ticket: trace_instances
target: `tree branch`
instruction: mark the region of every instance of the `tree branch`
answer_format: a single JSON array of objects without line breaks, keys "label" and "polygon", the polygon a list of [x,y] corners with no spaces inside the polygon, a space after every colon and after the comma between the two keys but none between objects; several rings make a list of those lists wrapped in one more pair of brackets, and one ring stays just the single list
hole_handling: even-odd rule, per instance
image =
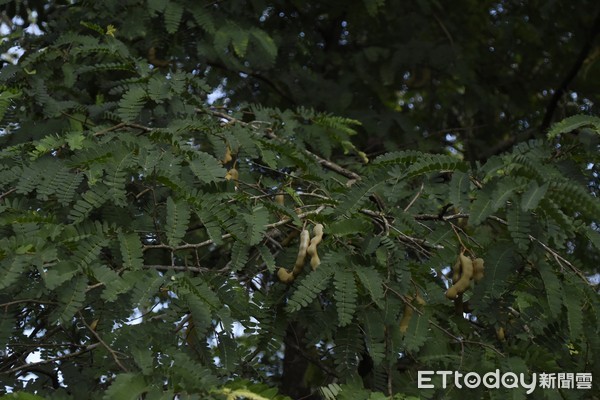
[{"label": "tree branch", "polygon": [[445,215],[431,214],[419,214],[414,216],[415,221],[416,220],[430,220],[445,221],[463,218],[468,218],[470,214],[462,213],[456,213],[458,214],[449,215],[443,216]]},{"label": "tree branch", "polygon": [[[310,151],[305,149],[304,152],[308,155],[316,160],[319,164],[325,168],[335,172],[351,180],[347,184],[347,186],[351,186],[354,182],[360,180],[360,176],[354,172],[347,169],[331,161],[325,159],[315,154]],[[237,123],[244,126],[250,125],[252,124],[240,120],[227,114],[212,110],[209,112],[213,115],[231,122]],[[281,140],[274,133],[270,132],[267,136],[272,139]],[[202,110],[198,110],[202,112],[207,112]]]},{"label": "tree branch", "polygon": [[30,363],[4,371],[0,372],[0,374],[9,374],[24,370],[28,370],[31,368],[35,368],[38,366],[47,364],[79,356],[88,352],[94,349],[100,345],[100,343],[94,343],[87,346],[82,350],[60,356],[53,358],[33,363]]},{"label": "tree branch", "polygon": [[540,130],[543,134],[548,129],[553,119],[553,117],[559,102],[569,86],[576,76],[581,68],[585,60],[588,56],[592,48],[594,40],[600,32],[600,11],[596,16],[596,17],[589,33],[579,54],[571,68],[561,83],[555,91],[548,105],[541,125]]},{"label": "tree branch", "polygon": [[163,270],[165,271],[169,270],[176,271],[186,271],[202,273],[212,271],[208,268],[196,267],[191,267],[179,265],[143,265],[142,268],[147,269]]},{"label": "tree branch", "polygon": [[[168,249],[174,251],[189,249],[195,249],[207,246],[213,244],[213,240],[209,239],[202,242],[194,244],[188,244],[177,246],[170,246],[165,244],[151,245],[144,245],[143,248],[144,251],[150,249]],[[296,216],[300,219],[308,217],[306,216],[316,215],[323,211],[326,207],[322,205],[315,210],[311,211],[307,211]],[[277,222],[265,225],[265,228],[268,229],[284,225],[294,220],[291,218],[287,218]],[[224,240],[229,238],[234,235],[227,233],[221,236],[221,239]]]},{"label": "tree branch", "polygon": [[83,323],[86,327],[98,341],[101,345],[102,344],[111,355],[115,362],[123,372],[130,372],[120,361],[115,351],[109,346],[104,341],[100,336],[85,320],[80,311],[79,314]]},{"label": "tree branch", "polygon": [[0,200],[4,199],[3,198],[16,191],[16,188],[12,188],[10,189],[5,192],[1,194],[0,195]]},{"label": "tree branch", "polygon": [[0,308],[4,308],[13,305],[23,303],[47,304],[58,304],[58,303],[50,301],[44,301],[33,299],[18,299],[20,300],[16,300],[9,302],[0,304]]}]

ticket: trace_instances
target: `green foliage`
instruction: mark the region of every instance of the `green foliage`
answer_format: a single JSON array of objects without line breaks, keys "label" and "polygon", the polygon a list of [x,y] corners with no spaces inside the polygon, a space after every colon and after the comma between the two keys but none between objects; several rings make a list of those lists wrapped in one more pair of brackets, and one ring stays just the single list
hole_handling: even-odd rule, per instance
[{"label": "green foliage", "polygon": [[185,235],[188,224],[189,224],[190,214],[189,206],[185,202],[181,201],[176,202],[169,196],[166,203],[166,221],[165,225],[167,240],[168,243],[173,246],[179,244]]},{"label": "green foliage", "polygon": [[[263,3],[145,0],[136,5],[114,2],[4,2],[14,25],[2,43],[4,65],[0,72],[0,338],[0,382],[11,398],[200,399],[396,399],[525,397],[524,392],[467,392],[454,386],[417,389],[418,370],[573,372],[598,372],[600,307],[596,284],[600,262],[598,117],[577,114],[553,125],[547,134],[531,134],[528,125],[545,129],[546,92],[556,80],[556,59],[570,58],[572,46],[551,47],[572,37],[553,32],[569,23],[552,3],[540,10],[539,22],[521,23],[525,12],[517,5],[500,9],[494,4],[361,1],[332,5],[321,2]],[[485,260],[484,276],[453,301],[444,294],[453,283],[451,269],[460,254]],[[324,237],[305,257],[299,256],[299,231],[323,224]],[[514,35],[538,49],[540,36],[549,44],[543,60],[532,60]],[[33,21],[38,15],[43,35],[25,33],[17,21]],[[576,106],[589,113],[595,98],[582,87]],[[527,94],[514,82],[516,70],[532,79]],[[26,50],[18,62],[8,62],[13,45]],[[571,399],[592,392],[560,391],[555,395]],[[279,268],[294,272],[293,279],[279,279]],[[489,61],[490,46],[505,56]],[[531,398],[550,398],[550,392],[537,390]],[[594,56],[584,62],[593,76]],[[568,116],[571,105],[555,105]],[[471,13],[448,13],[470,6]]]},{"label": "green foliage", "polygon": [[316,271],[300,281],[299,285],[290,298],[288,302],[287,309],[291,312],[297,311],[304,307],[308,307],[325,288],[326,288],[333,273],[333,265],[332,267],[326,259],[323,263]]},{"label": "green foliage", "polygon": [[553,139],[562,134],[571,132],[586,126],[591,126],[596,134],[600,134],[600,118],[592,116],[584,115],[577,115],[569,117],[563,120],[558,123],[554,124],[547,134],[548,139]]},{"label": "green foliage", "polygon": [[335,296],[338,314],[339,325],[340,327],[348,325],[352,321],[356,306],[357,291],[354,276],[351,272],[343,270],[339,270],[335,272],[334,277]]}]

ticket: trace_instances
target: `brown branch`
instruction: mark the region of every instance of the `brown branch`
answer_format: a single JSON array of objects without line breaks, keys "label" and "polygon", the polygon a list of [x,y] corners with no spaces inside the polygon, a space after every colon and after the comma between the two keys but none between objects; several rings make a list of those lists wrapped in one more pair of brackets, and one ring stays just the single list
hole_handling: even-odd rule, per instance
[{"label": "brown branch", "polygon": [[[213,240],[209,239],[199,243],[193,244],[188,244],[177,246],[170,246],[165,244],[151,245],[143,245],[143,251],[150,249],[168,249],[174,251],[189,249],[195,249],[207,246],[213,244]],[[307,211],[296,216],[300,219],[308,217],[306,216],[316,215],[323,211],[326,207],[322,205],[315,210],[311,211]],[[265,225],[265,229],[268,229],[284,225],[294,220],[291,218],[287,218],[277,222]],[[224,240],[229,238],[234,235],[227,233],[221,236],[221,239]]]},{"label": "brown branch", "polygon": [[151,132],[155,129],[152,128],[137,124],[131,123],[127,123],[123,122],[108,128],[98,131],[93,134],[93,136],[100,136],[113,131],[123,128],[132,128],[141,130],[145,132]]},{"label": "brown branch", "polygon": [[454,41],[450,33],[439,17],[434,13],[433,12],[433,16],[436,21],[448,39],[452,49],[454,50]]},{"label": "brown branch", "polygon": [[94,349],[100,345],[100,343],[94,343],[87,346],[83,349],[79,351],[74,352],[53,358],[33,363],[30,363],[4,371],[0,372],[0,374],[9,374],[20,371],[25,370],[39,366],[75,357],[86,353]]},{"label": "brown branch", "polygon": [[[400,235],[398,238],[401,242],[414,245],[418,247],[421,252],[427,253],[427,250],[423,247],[438,249],[443,249],[443,246],[430,243],[426,240],[413,237],[407,235],[392,225],[389,225],[389,229],[390,228]],[[361,209],[359,212],[372,218],[377,219],[381,219],[386,223],[386,217],[384,214],[367,209]],[[388,219],[392,219],[393,217],[387,216]]]},{"label": "brown branch", "polygon": [[44,301],[33,299],[23,299],[19,300],[15,300],[10,302],[0,304],[1,309],[2,308],[17,304],[24,303],[46,304],[57,304],[56,302],[48,301]]},{"label": "brown branch", "polygon": [[[319,164],[325,168],[335,172],[349,179],[350,179],[346,186],[350,186],[356,181],[360,180],[360,175],[341,166],[331,161],[325,159],[305,149],[304,152],[308,155],[316,160]],[[240,120],[227,114],[218,111],[210,110],[209,113],[213,115],[226,120],[230,122],[237,123],[243,126],[247,126],[252,124]],[[268,135],[269,138],[282,141],[274,133],[270,132]],[[200,112],[208,112],[205,110],[197,110]]]},{"label": "brown branch", "polygon": [[344,168],[337,164],[323,158],[313,153],[308,150],[304,150],[306,154],[316,159],[319,164],[325,168],[335,172],[347,178],[352,179],[347,184],[347,186],[351,186],[354,182],[360,180],[360,175],[357,174],[345,168]]},{"label": "brown branch", "polygon": [[221,69],[225,71],[236,73],[242,73],[246,74],[251,77],[263,82],[269,86],[278,94],[291,104],[295,106],[297,105],[297,102],[283,89],[273,81],[272,81],[261,73],[256,71],[252,71],[247,69],[240,71],[234,71],[221,62],[212,61],[208,61],[207,64],[212,67]]},{"label": "brown branch", "polygon": [[424,188],[424,182],[422,182],[418,192],[415,195],[411,200],[408,205],[404,208],[404,211],[407,212],[421,195]]},{"label": "brown branch", "polygon": [[548,104],[540,129],[543,134],[548,129],[553,119],[554,114],[560,100],[580,70],[589,54],[593,46],[593,42],[600,32],[600,11],[596,16],[596,17],[583,45],[574,63],[561,83],[555,91]]},{"label": "brown branch", "polygon": [[[592,285],[589,281],[578,268],[573,265],[573,264],[563,257],[556,251],[532,235],[529,235],[529,239],[537,243],[544,248],[547,252],[551,254],[558,264],[562,266],[562,263],[566,264],[571,270],[587,284]],[[417,220],[448,220],[462,218],[469,218],[469,214],[461,213],[457,214],[444,216],[440,219],[440,215],[428,214],[422,214],[413,216]],[[496,216],[492,216],[486,217],[507,226],[508,222]]]},{"label": "brown branch", "polygon": [[563,257],[554,250],[536,238],[529,234],[529,239],[536,242],[544,248],[547,252],[551,254],[557,263],[564,269],[561,263],[565,264],[588,285],[593,285],[583,274],[583,273],[570,262]]},{"label": "brown branch", "polygon": [[458,214],[448,215],[444,216],[444,215],[441,216],[437,214],[419,214],[414,216],[415,221],[416,220],[430,220],[445,221],[463,218],[469,218],[469,214],[463,213],[456,213]]},{"label": "brown branch", "polygon": [[122,364],[117,356],[116,352],[109,346],[104,341],[100,336],[85,320],[85,319],[81,313],[80,311],[79,314],[83,323],[86,327],[98,341],[101,345],[102,344],[111,355],[115,362],[119,367],[119,368],[125,372],[129,372],[129,370]]},{"label": "brown branch", "polygon": [[285,345],[290,347],[297,351],[301,357],[305,359],[311,363],[317,366],[322,370],[329,375],[333,377],[337,377],[336,372],[323,363],[320,359],[312,357],[307,353],[307,351],[302,348],[295,343],[286,340]]},{"label": "brown branch", "polygon": [[[471,344],[479,345],[487,348],[495,352],[504,358],[505,355],[500,351],[493,346],[483,342],[467,340],[457,336],[453,334],[449,331],[441,326],[431,319],[428,319],[428,323],[435,327],[450,337],[462,346],[466,343]],[[397,295],[406,305],[416,312],[422,317],[423,313],[418,307],[414,306],[410,300],[407,297],[400,294],[392,288],[384,284],[386,289]]]},{"label": "brown branch", "polygon": [[16,188],[13,188],[1,194],[0,195],[0,200],[4,199],[3,198],[16,191]]},{"label": "brown branch", "polygon": [[165,270],[182,271],[186,271],[202,273],[212,271],[208,268],[198,267],[193,267],[177,265],[143,265],[142,268],[146,269]]}]

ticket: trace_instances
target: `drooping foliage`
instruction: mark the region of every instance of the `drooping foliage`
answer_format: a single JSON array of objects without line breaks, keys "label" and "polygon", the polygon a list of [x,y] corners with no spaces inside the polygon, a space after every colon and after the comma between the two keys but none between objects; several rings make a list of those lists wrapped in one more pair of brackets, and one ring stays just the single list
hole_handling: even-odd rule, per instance
[{"label": "drooping foliage", "polygon": [[[541,136],[527,130],[545,125],[546,99],[536,91],[554,83],[554,68],[541,62],[527,102],[510,80],[491,91],[475,56],[481,43],[461,40],[460,21],[489,17],[495,43],[484,43],[504,50],[509,40],[503,17],[525,14],[525,3],[463,4],[477,10],[476,14],[445,19],[441,4],[425,2],[399,7],[407,15],[397,21],[408,36],[413,25],[430,17],[411,39],[389,45],[396,2],[251,2],[145,1],[6,2],[8,16],[37,16],[43,35],[31,36],[17,21],[1,46],[22,45],[24,55],[0,69],[0,189],[0,389],[36,393],[44,398],[252,399],[315,398],[366,399],[391,398],[525,398],[525,389],[497,390],[444,388],[418,389],[418,370],[545,372],[600,372],[599,305],[596,280],[600,263],[598,180],[599,118],[581,114],[562,120]],[[458,281],[451,270],[460,254],[485,260],[484,276],[452,300],[444,293]],[[565,5],[543,9],[538,26],[512,22],[513,34],[533,42]],[[304,258],[300,233],[323,224],[323,240]],[[530,64],[518,42],[509,57],[518,65],[496,75],[505,80]],[[553,63],[572,49],[548,48]],[[563,390],[557,396],[574,399],[590,392]],[[449,136],[441,140],[430,135],[436,126]],[[472,152],[494,146],[498,150],[480,157]],[[480,42],[486,39],[479,26],[471,28]],[[465,136],[447,127],[455,122],[464,128]],[[550,392],[536,390],[534,398],[549,398]],[[364,33],[376,21],[382,26],[373,33]],[[430,76],[447,62],[452,68]],[[346,30],[326,30],[333,22]],[[586,57],[588,72],[598,68]],[[472,104],[471,90],[482,102]],[[490,137],[477,133],[489,127]]]}]

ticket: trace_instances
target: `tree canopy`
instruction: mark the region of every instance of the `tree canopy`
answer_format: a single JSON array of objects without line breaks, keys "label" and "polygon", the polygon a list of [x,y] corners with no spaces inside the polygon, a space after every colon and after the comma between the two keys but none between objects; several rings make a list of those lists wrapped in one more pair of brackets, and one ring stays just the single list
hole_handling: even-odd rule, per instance
[{"label": "tree canopy", "polygon": [[433,377],[433,388],[418,388],[418,371],[545,373],[590,373],[600,380],[600,304],[597,292],[600,261],[600,117],[600,3],[592,1],[361,1],[1,0],[0,129],[0,390],[22,399],[332,399],[589,398],[596,388],[547,390],[463,388]]}]

